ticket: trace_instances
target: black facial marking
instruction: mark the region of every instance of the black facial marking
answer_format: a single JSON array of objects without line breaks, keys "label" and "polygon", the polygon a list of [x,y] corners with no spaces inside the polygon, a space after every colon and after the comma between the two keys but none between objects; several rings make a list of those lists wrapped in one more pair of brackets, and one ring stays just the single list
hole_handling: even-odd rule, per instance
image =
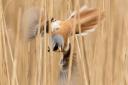
[{"label": "black facial marking", "polygon": [[52,22],[56,21],[56,19],[52,18],[51,21]]},{"label": "black facial marking", "polygon": [[52,23],[54,20],[54,18],[52,18],[51,21]]},{"label": "black facial marking", "polygon": [[59,50],[58,49],[58,44],[56,43],[53,49],[53,51]]},{"label": "black facial marking", "polygon": [[82,32],[77,32],[74,34],[80,34]]}]

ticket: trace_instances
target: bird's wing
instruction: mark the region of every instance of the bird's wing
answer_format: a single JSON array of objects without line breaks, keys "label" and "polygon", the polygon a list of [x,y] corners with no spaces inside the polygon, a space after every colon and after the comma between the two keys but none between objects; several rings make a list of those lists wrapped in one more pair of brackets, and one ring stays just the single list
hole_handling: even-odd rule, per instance
[{"label": "bird's wing", "polygon": [[[55,24],[58,24],[54,26],[58,28],[53,32],[52,31],[52,35],[58,35],[63,37],[64,43],[64,48],[68,46],[68,38],[74,34],[79,34],[80,36],[82,35],[86,35],[90,32],[96,31],[95,30],[95,28],[98,24],[103,18],[104,16],[103,17],[103,12],[99,11],[101,10],[91,8],[83,7],[82,7],[79,12],[80,13],[75,12],[66,20],[65,21],[61,21],[61,24],[60,22]],[[78,21],[78,17],[79,15],[79,19]]]},{"label": "bird's wing", "polygon": [[[27,9],[23,12],[22,21],[22,29],[23,35],[25,39],[31,39],[35,38],[35,37],[37,34],[39,27],[39,23],[40,13],[40,9],[35,7],[32,7]],[[41,23],[40,27],[42,28],[45,22],[44,12],[43,14],[42,12],[41,19]]]},{"label": "bird's wing", "polygon": [[[78,16],[78,12],[76,10],[72,12],[68,19],[74,18],[77,14]],[[79,13],[83,13],[81,12],[88,10],[88,6],[84,5],[84,6],[80,8]]]},{"label": "bird's wing", "polygon": [[[87,31],[90,32],[94,31],[96,27],[98,24],[99,23],[101,22],[104,17],[104,12],[98,9],[92,8],[88,8],[85,6],[81,8],[80,8],[79,12],[73,12],[69,18],[69,21],[70,19],[73,23],[76,19],[76,24],[75,24],[77,28],[74,30],[76,30],[76,34],[80,34],[84,32],[85,32],[85,35]],[[80,28],[79,30],[79,26],[80,24]]]}]

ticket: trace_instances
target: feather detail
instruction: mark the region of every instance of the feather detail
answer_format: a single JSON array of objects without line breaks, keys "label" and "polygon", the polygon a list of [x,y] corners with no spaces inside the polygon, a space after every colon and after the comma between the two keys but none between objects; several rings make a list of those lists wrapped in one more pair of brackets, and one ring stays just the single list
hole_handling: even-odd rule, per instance
[{"label": "feather detail", "polygon": [[86,36],[90,33],[95,31],[96,29],[97,28],[92,28],[94,29],[87,30],[84,32],[76,34],[78,36]]},{"label": "feather detail", "polygon": [[53,32],[59,29],[61,24],[61,22],[62,21],[58,20],[51,23],[52,32]]},{"label": "feather detail", "polygon": [[[63,55],[60,61],[60,68],[59,81],[59,85],[67,85],[68,74],[69,66],[69,61],[71,54],[70,56],[71,50],[71,44],[69,44],[69,49],[67,51],[63,52]],[[78,77],[77,74],[78,76],[77,65],[76,56],[77,56],[75,52],[74,51],[73,49],[73,57],[71,71],[71,85],[79,85],[74,83],[75,82],[74,78],[75,79],[74,77]]]},{"label": "feather detail", "polygon": [[76,24],[77,28],[76,27],[76,32],[79,32],[80,31],[77,25],[81,24],[80,25],[81,29],[80,27],[82,33],[83,32],[86,30],[92,29],[102,20],[104,15],[102,15],[104,14],[99,12],[101,11],[94,9],[96,10],[92,9],[90,11],[89,9],[89,13],[88,11],[86,15],[86,12],[83,16],[83,14],[81,14],[80,19],[79,21],[81,21]]},{"label": "feather detail", "polygon": [[[82,35],[80,36],[82,36],[86,35],[91,32],[95,30],[94,28],[96,28],[98,23],[102,21],[100,20],[103,20],[104,16],[104,13],[97,9],[89,8],[85,6],[84,7],[83,6],[80,10],[78,14],[75,10],[72,14],[67,20],[63,21],[59,21],[59,22],[57,21],[56,23],[56,20],[54,24],[53,22],[54,26],[53,24],[52,27],[54,31],[52,32],[52,36],[54,35],[58,35],[58,34],[62,36],[64,40],[64,46],[63,50],[64,49],[68,46],[67,41],[68,43],[68,38],[72,36],[75,31],[75,34],[79,34],[78,36]],[[74,24],[75,21],[78,20],[78,15],[79,17],[79,22],[77,22]],[[80,28],[79,26],[80,24]]]},{"label": "feather detail", "polygon": [[[59,35],[63,36],[64,40],[64,46],[68,46],[67,45],[68,37],[70,37],[70,35],[73,31],[72,32],[73,28],[72,30],[72,25],[69,20],[65,20],[67,21],[61,21],[61,24],[59,29],[53,32],[52,31],[52,36],[56,35],[60,34]],[[66,47],[64,47],[64,48],[65,48]]]},{"label": "feather detail", "polygon": [[[39,32],[44,31],[44,24],[46,23],[47,26],[48,24],[44,15],[44,13],[42,10],[41,21],[41,25],[39,26],[40,11],[40,9],[35,7],[30,7],[32,8],[29,8],[25,10],[24,11],[22,18],[22,27],[23,35],[25,39],[32,39],[36,37],[38,31],[39,31],[41,31]],[[40,30],[39,29],[40,27]]]},{"label": "feather detail", "polygon": [[[88,9],[88,7],[89,6],[85,5],[79,10],[80,13]],[[68,19],[74,18],[77,14],[77,11],[74,11],[70,16]]]},{"label": "feather detail", "polygon": [[[69,19],[72,24],[73,27],[73,23],[74,21],[79,19],[79,22],[76,22],[76,27],[78,28],[75,29],[76,33],[81,33],[86,31],[84,30],[88,30],[91,29],[96,28],[96,25],[103,20],[104,16],[104,12],[94,8],[89,8],[85,5],[86,6],[81,7],[79,11],[80,12],[76,12],[76,11],[72,13],[70,17],[69,16],[68,21]],[[80,25],[80,29],[79,30],[78,25]]]}]

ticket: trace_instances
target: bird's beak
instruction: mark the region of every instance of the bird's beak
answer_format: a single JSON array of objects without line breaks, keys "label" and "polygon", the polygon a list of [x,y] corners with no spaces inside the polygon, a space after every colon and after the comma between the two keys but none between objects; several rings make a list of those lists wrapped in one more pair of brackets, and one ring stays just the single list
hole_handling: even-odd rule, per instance
[{"label": "bird's beak", "polygon": [[61,52],[62,50],[61,46],[60,48],[59,46],[58,51]]},{"label": "bird's beak", "polygon": [[[56,52],[63,52],[61,47],[60,46]],[[48,47],[48,52],[50,52],[50,47]]]}]

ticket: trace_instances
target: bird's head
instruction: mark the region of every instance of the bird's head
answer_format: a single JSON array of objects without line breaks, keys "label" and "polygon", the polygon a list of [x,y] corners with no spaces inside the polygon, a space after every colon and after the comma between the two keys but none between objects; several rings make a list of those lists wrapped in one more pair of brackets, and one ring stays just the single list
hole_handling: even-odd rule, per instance
[{"label": "bird's head", "polygon": [[64,40],[63,36],[62,36],[58,34],[54,35],[52,35],[51,39],[52,37],[52,50],[54,51],[58,51],[56,50],[62,51],[62,49],[64,46]]}]

